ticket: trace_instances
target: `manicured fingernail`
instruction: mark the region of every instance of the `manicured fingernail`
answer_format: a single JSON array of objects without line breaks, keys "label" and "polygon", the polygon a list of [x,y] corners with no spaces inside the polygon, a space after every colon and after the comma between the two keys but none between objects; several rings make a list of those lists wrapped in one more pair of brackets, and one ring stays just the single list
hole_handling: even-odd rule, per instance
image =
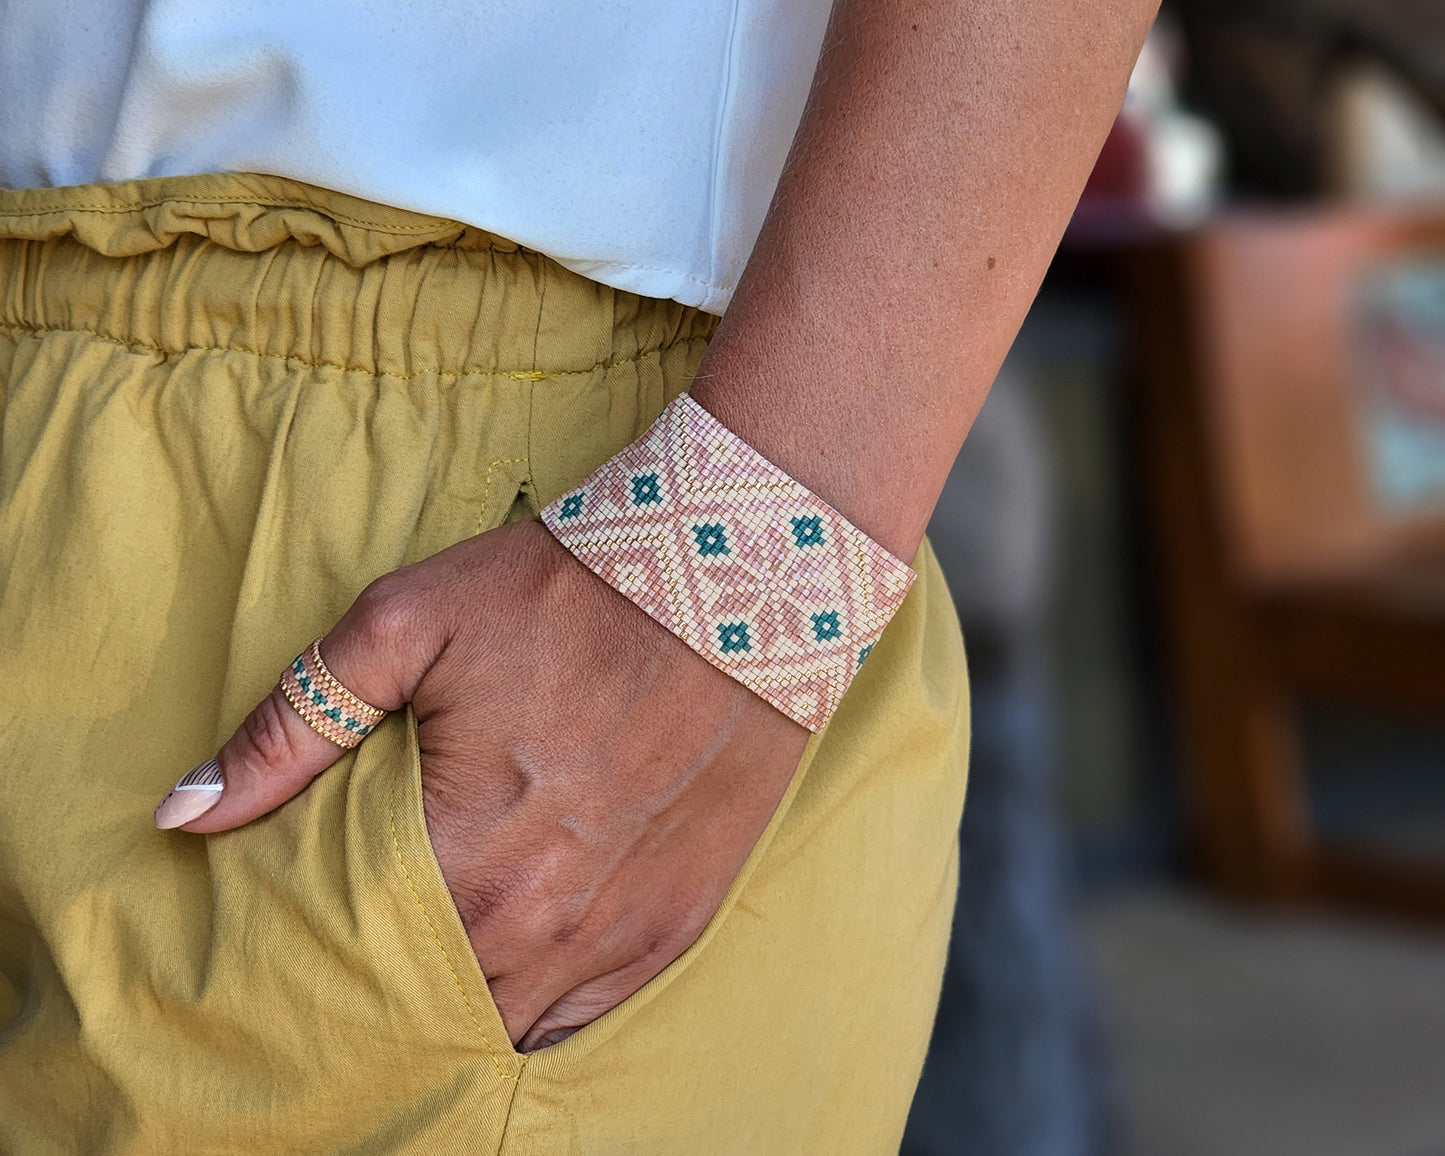
[{"label": "manicured fingernail", "polygon": [[218,762],[213,758],[195,767],[179,780],[157,807],[154,816],[155,826],[161,830],[179,827],[203,815],[220,801],[224,787],[223,777]]}]

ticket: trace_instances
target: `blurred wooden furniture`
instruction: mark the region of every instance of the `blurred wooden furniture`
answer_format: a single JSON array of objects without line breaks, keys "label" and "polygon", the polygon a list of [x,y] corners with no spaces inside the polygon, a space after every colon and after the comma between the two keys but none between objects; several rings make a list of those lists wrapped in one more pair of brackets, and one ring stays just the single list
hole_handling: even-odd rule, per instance
[{"label": "blurred wooden furniture", "polygon": [[1445,214],[1334,211],[1300,215],[1227,217],[1195,233],[1148,246],[1133,261],[1133,305],[1141,362],[1139,413],[1145,480],[1165,599],[1171,657],[1190,765],[1191,804],[1204,864],[1213,881],[1240,897],[1277,900],[1312,899],[1445,919],[1445,869],[1322,846],[1312,831],[1293,713],[1298,698],[1445,714],[1445,517],[1388,518],[1372,505],[1353,397],[1350,296],[1362,270],[1417,252],[1445,257]]}]

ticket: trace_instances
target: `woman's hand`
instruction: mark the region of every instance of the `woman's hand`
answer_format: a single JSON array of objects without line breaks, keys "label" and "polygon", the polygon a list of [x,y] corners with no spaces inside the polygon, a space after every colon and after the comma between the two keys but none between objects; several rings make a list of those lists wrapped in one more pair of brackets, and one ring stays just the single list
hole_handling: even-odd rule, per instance
[{"label": "woman's hand", "polygon": [[[707,662],[580,564],[534,519],[485,533],[371,583],[322,643],[323,658],[338,678],[364,700],[390,710],[412,701],[419,725],[426,818],[438,860],[511,1038],[524,1051],[553,1043],[617,1005],[684,951],[699,935],[775,810],[806,744],[808,732]],[[184,829],[210,833],[238,827],[289,800],[342,755],[342,750],[311,730],[277,689],[255,709],[217,756],[226,780],[221,802]]]}]

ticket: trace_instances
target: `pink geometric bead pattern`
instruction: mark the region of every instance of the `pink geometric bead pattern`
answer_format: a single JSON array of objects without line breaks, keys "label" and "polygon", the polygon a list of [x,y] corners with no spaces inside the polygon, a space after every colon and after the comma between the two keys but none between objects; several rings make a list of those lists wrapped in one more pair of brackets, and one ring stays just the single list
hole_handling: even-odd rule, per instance
[{"label": "pink geometric bead pattern", "polygon": [[545,525],[578,559],[711,662],[813,732],[822,729],[911,586],[915,572],[721,424],[685,393],[672,402],[643,436],[541,512]]}]

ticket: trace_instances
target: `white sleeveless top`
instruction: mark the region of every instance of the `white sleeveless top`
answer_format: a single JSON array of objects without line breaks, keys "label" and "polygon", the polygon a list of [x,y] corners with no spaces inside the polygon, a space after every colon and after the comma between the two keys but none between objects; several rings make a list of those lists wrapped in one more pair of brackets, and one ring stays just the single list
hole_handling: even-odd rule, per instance
[{"label": "white sleeveless top", "polygon": [[722,312],[756,238],[802,110],[830,7],[829,0],[0,0],[0,187],[54,186],[222,171],[254,171],[290,177],[395,206],[465,221],[547,254],[568,267],[612,286]]}]

